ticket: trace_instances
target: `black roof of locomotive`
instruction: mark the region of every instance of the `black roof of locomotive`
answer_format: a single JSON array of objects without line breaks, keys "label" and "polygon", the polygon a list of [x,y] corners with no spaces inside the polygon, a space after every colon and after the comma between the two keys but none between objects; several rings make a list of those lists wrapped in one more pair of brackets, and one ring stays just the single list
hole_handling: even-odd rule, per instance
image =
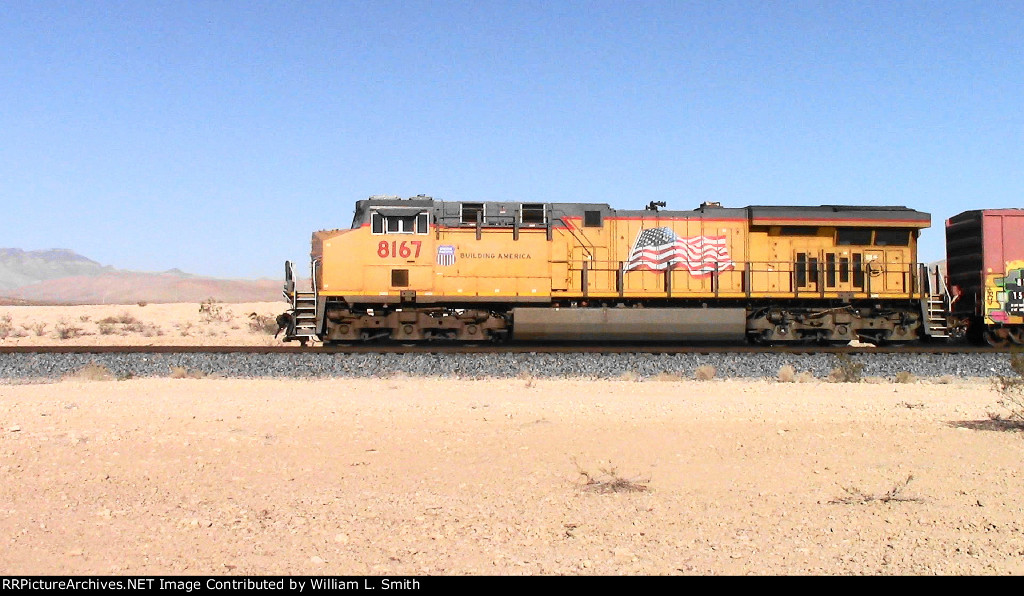
[{"label": "black roof of locomotive", "polygon": [[438,221],[459,220],[463,205],[483,205],[486,219],[510,217],[523,205],[543,205],[558,217],[583,217],[586,211],[600,211],[603,217],[629,217],[698,218],[709,217],[756,220],[813,220],[817,221],[840,220],[848,224],[857,222],[900,221],[919,228],[930,225],[930,214],[901,206],[854,206],[850,205],[725,207],[712,203],[705,203],[692,210],[661,209],[655,212],[646,209],[636,210],[614,209],[605,203],[560,202],[548,203],[524,201],[447,201],[423,195],[403,199],[399,197],[378,195],[356,202],[353,228],[369,221],[370,210],[403,214],[405,210],[432,211]]}]

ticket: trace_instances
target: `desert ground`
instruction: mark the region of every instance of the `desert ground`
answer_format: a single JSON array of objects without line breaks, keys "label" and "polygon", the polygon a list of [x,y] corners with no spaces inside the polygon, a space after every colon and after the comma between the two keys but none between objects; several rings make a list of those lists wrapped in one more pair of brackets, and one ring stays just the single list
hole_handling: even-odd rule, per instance
[{"label": "desert ground", "polygon": [[[94,381],[74,377],[52,382],[0,381],[0,574],[362,574],[385,575],[532,574],[1024,574],[1024,435],[1004,417],[993,383],[970,378],[941,383],[783,383],[776,379],[702,381],[673,378],[471,380],[436,378],[258,380],[166,378]],[[73,308],[62,315],[99,340],[264,341],[269,335],[245,327],[247,312],[261,312],[257,305],[228,305],[236,319],[218,322],[225,334],[182,334],[172,324],[199,318],[198,305]],[[90,325],[125,311],[141,323],[162,326],[164,335],[100,333]],[[17,328],[34,320],[36,307],[0,308]],[[35,341],[33,332],[10,341]],[[38,311],[52,326],[52,311]]]},{"label": "desert ground", "polygon": [[123,305],[31,306],[0,306],[0,346],[81,345],[295,345],[299,343],[284,344],[273,336],[277,328],[275,317],[289,308],[286,302],[227,303],[209,300],[201,302],[149,304],[145,302]]}]

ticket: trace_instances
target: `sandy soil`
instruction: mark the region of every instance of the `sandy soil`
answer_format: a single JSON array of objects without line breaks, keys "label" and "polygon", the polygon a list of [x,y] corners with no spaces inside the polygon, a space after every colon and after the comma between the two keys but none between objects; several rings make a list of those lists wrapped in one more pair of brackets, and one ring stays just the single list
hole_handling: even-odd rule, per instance
[{"label": "sandy soil", "polygon": [[275,317],[288,309],[288,303],[279,302],[233,303],[209,302],[205,303],[57,306],[0,306],[0,346],[81,345],[298,345],[298,341],[285,344],[272,336],[276,330]]},{"label": "sandy soil", "polygon": [[47,384],[0,384],[0,574],[53,574],[1019,574],[1024,572],[1024,436],[990,419],[999,399],[989,383],[973,382],[946,384],[783,384],[771,381],[484,381],[402,378],[371,380],[246,380],[165,378],[101,382],[70,380]]}]

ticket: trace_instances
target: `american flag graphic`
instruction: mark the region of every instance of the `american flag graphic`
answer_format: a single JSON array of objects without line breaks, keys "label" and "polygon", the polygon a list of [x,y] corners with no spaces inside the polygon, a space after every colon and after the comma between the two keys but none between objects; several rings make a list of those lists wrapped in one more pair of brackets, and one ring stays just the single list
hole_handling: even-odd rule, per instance
[{"label": "american flag graphic", "polygon": [[697,236],[686,238],[679,238],[669,227],[642,229],[635,241],[624,270],[652,270],[661,271],[680,268],[685,268],[695,277],[709,277],[713,272],[731,270],[735,265],[729,254],[725,236]]},{"label": "american flag graphic", "polygon": [[449,266],[455,263],[455,247],[452,245],[438,245],[437,252],[436,261],[438,265],[445,266]]}]

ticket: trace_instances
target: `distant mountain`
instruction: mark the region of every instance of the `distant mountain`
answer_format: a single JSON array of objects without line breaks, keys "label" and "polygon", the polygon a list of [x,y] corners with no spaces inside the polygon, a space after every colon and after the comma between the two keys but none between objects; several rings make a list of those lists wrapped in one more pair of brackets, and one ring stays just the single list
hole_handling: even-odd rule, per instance
[{"label": "distant mountain", "polygon": [[199,302],[211,298],[226,302],[256,302],[281,300],[282,280],[237,280],[202,277],[175,269],[157,273],[126,271],[103,265],[67,249],[28,251],[0,247],[0,303],[129,304],[140,302]]},{"label": "distant mountain", "polygon": [[29,251],[13,248],[0,248],[0,292],[5,293],[16,288],[42,281],[72,276],[93,276],[116,271],[113,267],[107,267],[67,249],[57,249]]}]

